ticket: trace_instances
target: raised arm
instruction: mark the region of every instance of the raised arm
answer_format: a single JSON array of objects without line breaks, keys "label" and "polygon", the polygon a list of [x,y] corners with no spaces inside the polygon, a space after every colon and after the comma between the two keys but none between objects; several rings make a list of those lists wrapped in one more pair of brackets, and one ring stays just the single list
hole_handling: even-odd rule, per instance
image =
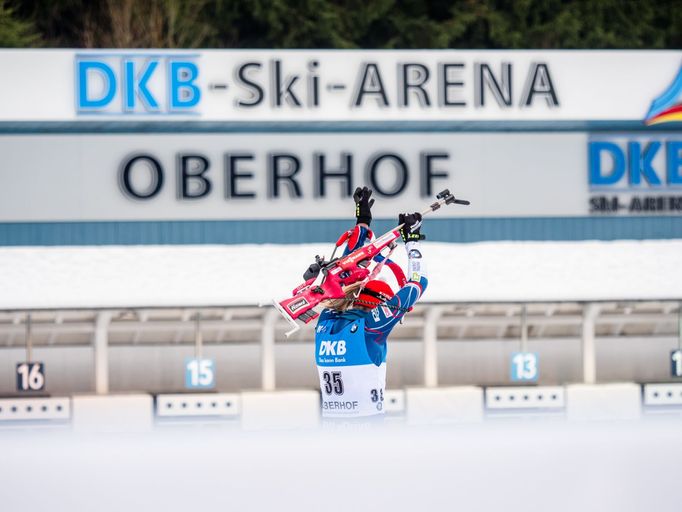
[{"label": "raised arm", "polygon": [[399,223],[404,224],[401,234],[404,241],[408,259],[408,269],[407,281],[393,297],[383,305],[379,306],[367,320],[368,331],[374,332],[378,342],[384,341],[394,326],[398,324],[407,311],[413,307],[423,294],[428,284],[427,275],[420,242],[424,237],[420,232],[421,222],[421,216],[418,212],[414,214],[400,214]]},{"label": "raised arm", "polygon": [[358,248],[363,246],[370,232],[369,229],[372,219],[371,208],[374,203],[374,199],[371,200],[372,190],[367,187],[357,187],[353,195],[355,203],[355,207],[356,225],[354,229],[349,232],[346,247],[343,254],[344,256]]},{"label": "raised arm", "polygon": [[425,238],[420,231],[422,223],[421,214],[417,213],[411,214],[399,214],[399,223],[403,225],[401,232],[408,258],[407,275],[407,282],[395,295],[388,304],[396,309],[398,316],[402,317],[422,296],[428,284],[425,262],[424,263],[420,241]]}]

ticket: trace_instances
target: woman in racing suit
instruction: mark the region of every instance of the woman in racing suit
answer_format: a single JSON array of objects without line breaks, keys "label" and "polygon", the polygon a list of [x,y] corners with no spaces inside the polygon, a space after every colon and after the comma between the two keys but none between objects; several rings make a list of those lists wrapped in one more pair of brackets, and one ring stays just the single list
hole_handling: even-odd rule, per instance
[{"label": "woman in racing suit", "polygon": [[[399,214],[399,223],[404,225],[401,232],[408,258],[408,280],[397,264],[388,260],[384,263],[394,274],[401,287],[395,294],[389,284],[379,279],[368,281],[358,294],[357,288],[345,298],[334,302],[321,313],[315,331],[315,350],[322,397],[322,418],[360,418],[384,414],[384,396],[386,373],[387,336],[421,297],[428,284],[419,241],[425,237],[420,234],[421,214]],[[372,191],[366,187],[356,189],[354,196],[356,204],[356,226],[349,237],[344,255],[364,245],[367,238],[371,221]]]}]

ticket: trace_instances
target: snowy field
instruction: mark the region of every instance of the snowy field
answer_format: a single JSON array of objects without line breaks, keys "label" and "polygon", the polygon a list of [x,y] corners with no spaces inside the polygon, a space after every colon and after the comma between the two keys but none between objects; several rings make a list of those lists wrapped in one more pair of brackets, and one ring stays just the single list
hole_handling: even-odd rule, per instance
[{"label": "snowy field", "polygon": [[[301,274],[317,254],[331,256],[332,244],[296,245],[36,247],[0,248],[0,309],[254,305],[285,297],[302,281]],[[659,241],[507,242],[464,244],[424,243],[424,255],[429,271],[430,284],[424,302],[616,300],[679,299],[682,293],[682,272],[680,268],[682,240]],[[405,257],[402,245],[396,249],[396,259],[404,265]]]},{"label": "snowy field", "polygon": [[532,421],[420,429],[386,427],[381,430],[349,431],[246,432],[203,428],[167,431],[150,434],[82,435],[39,432],[0,432],[0,510],[11,512],[27,510],[121,512],[143,511],[176,512],[217,510],[228,511],[392,511],[655,512],[679,512],[679,462],[682,457],[682,420],[649,420],[629,423],[574,424]]},{"label": "snowy field", "polygon": [[[390,425],[378,429],[247,432],[219,425],[159,429],[149,434],[81,434],[40,430],[0,430],[0,512],[30,510],[120,512],[233,510],[298,511],[388,511],[658,512],[679,511],[679,462],[682,458],[682,417],[624,422],[570,423],[559,420],[495,420],[480,424],[419,428]],[[255,305],[288,295],[315,254],[331,254],[331,244],[293,245],[0,248],[0,309]],[[428,302],[611,300],[680,299],[682,292],[682,273],[679,266],[682,241],[653,241],[443,244],[424,243],[424,255],[429,267],[430,284],[424,299]],[[402,246],[396,252],[399,263],[406,263]]]}]

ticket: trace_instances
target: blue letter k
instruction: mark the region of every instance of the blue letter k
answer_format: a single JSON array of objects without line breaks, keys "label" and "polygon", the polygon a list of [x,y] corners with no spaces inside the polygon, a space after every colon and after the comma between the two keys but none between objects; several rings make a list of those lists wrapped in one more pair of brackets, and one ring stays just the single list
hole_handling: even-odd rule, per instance
[{"label": "blue letter k", "polygon": [[151,77],[158,64],[157,60],[150,60],[141,70],[136,77],[135,68],[135,63],[132,61],[125,61],[126,85],[125,106],[126,110],[135,110],[136,96],[142,101],[145,110],[150,111],[154,111],[159,110],[158,103],[153,96],[147,87],[147,83]]}]

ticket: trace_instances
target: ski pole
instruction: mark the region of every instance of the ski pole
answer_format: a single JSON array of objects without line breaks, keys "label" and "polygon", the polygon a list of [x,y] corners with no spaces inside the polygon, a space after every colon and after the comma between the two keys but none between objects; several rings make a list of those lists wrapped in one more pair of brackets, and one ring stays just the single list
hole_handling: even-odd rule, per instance
[{"label": "ski pole", "polygon": [[[438,200],[420,213],[423,217],[439,209],[444,205],[453,204],[469,205],[470,201],[466,200],[456,199],[453,194],[450,193],[449,189],[445,189],[436,196]],[[402,228],[405,224],[401,224],[393,229],[398,229]]]},{"label": "ski pole", "polygon": [[[453,194],[450,193],[449,189],[445,189],[438,194],[437,195],[437,201],[421,212],[422,217],[439,209],[444,205],[453,204],[469,205],[471,203],[467,200],[456,199]],[[344,232],[337,242],[329,261],[325,262],[320,261],[316,262],[323,271],[320,275],[324,274],[324,269],[335,261],[334,257],[339,246],[348,238]],[[392,231],[398,230],[405,225],[401,224],[391,230]]]}]

